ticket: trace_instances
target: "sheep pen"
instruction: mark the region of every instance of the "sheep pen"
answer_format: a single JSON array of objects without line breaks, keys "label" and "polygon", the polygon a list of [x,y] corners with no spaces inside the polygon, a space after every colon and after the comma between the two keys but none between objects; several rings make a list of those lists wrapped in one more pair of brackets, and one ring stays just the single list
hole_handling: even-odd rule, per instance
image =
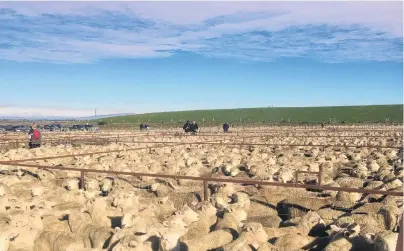
[{"label": "sheep pen", "polygon": [[[303,128],[277,128],[276,134],[271,127],[225,135],[211,131],[194,136],[181,134],[173,130],[158,130],[146,133],[111,132],[120,139],[98,144],[82,142],[78,144],[45,144],[40,148],[30,149],[20,148],[0,150],[0,251],[60,250],[157,250],[162,251],[179,250],[266,250],[289,251],[292,246],[294,250],[330,250],[337,245],[341,251],[368,249],[376,251],[395,250],[403,212],[402,196],[388,195],[401,192],[403,180],[403,135],[393,128],[377,126],[370,130],[356,131],[349,128],[340,131],[314,130],[306,134]],[[343,189],[361,189],[381,193],[348,192]],[[144,175],[129,175],[137,172]]]}]

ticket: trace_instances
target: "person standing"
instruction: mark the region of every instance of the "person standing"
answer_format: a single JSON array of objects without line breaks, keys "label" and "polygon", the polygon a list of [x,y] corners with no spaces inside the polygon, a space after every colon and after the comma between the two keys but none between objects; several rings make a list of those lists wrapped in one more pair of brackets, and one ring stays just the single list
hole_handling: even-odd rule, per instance
[{"label": "person standing", "polygon": [[41,143],[41,133],[38,128],[36,124],[34,123],[31,128],[30,132],[33,132],[29,134],[29,149],[34,148],[40,147]]},{"label": "person standing", "polygon": [[186,133],[190,132],[190,122],[191,121],[187,120],[183,127],[184,132]]},{"label": "person standing", "polygon": [[190,125],[190,130],[194,136],[197,132],[198,132],[199,128],[197,123],[195,122],[197,121],[192,121],[192,123]]},{"label": "person standing", "polygon": [[229,129],[230,126],[226,121],[223,125],[223,129],[224,133],[227,133]]}]

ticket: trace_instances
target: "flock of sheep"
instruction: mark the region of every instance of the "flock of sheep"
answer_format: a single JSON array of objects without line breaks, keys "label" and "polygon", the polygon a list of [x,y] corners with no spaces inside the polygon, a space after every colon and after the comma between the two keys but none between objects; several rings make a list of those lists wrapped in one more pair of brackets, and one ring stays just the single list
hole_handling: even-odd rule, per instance
[{"label": "flock of sheep", "polygon": [[[204,190],[201,181],[120,175],[114,175],[92,172],[85,172],[84,188],[80,187],[80,172],[43,168],[39,169],[0,164],[0,251],[82,251],[86,250],[137,251],[205,251],[209,250],[238,251],[266,250],[279,251],[323,250],[328,251],[364,250],[369,251],[395,251],[402,214],[402,197],[398,196],[354,193],[329,190],[312,190],[299,188],[208,182],[208,200],[203,199]],[[88,145],[71,146],[67,145],[49,146],[28,150],[23,148],[0,151],[0,161],[22,160],[54,156],[63,158],[42,159],[27,161],[22,163],[47,166],[116,171],[150,173],[235,179],[248,179],[286,183],[315,184],[319,181],[316,175],[300,174],[297,181],[295,171],[321,172],[321,186],[343,187],[402,192],[403,164],[403,152],[398,148],[384,148],[368,146],[402,146],[402,134],[395,131],[370,131],[366,134],[359,131],[331,132],[324,130],[306,133],[302,130],[286,131],[276,136],[272,136],[265,132],[245,133],[244,145],[231,143],[241,143],[242,132],[237,136],[205,135],[181,137],[177,135],[163,135],[152,132],[147,136],[138,135],[140,141],[167,142],[166,147],[156,143],[114,143],[102,146]],[[225,144],[192,144],[192,142],[220,142]],[[369,147],[324,146],[322,145],[360,145]],[[285,144],[306,145],[289,147]],[[147,146],[151,149],[133,150]]]}]

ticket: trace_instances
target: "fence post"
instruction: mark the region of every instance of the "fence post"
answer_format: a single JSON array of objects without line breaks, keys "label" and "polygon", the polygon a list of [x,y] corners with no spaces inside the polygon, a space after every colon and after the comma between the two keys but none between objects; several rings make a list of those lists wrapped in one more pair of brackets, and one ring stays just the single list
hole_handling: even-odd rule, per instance
[{"label": "fence post", "polygon": [[84,171],[79,172],[81,173],[80,182],[80,189],[83,189],[84,191]]},{"label": "fence post", "polygon": [[298,179],[299,171],[296,171],[295,174],[295,183],[298,183]]},{"label": "fence post", "polygon": [[321,165],[319,168],[318,181],[318,185],[321,186],[322,180],[322,170],[323,172],[322,168],[323,169]]},{"label": "fence post", "polygon": [[402,251],[403,249],[403,217],[401,220],[399,233],[396,249],[396,251]]},{"label": "fence post", "polygon": [[204,192],[204,200],[207,201],[208,199],[208,185],[206,180],[203,180],[203,184],[204,190],[203,188]]}]

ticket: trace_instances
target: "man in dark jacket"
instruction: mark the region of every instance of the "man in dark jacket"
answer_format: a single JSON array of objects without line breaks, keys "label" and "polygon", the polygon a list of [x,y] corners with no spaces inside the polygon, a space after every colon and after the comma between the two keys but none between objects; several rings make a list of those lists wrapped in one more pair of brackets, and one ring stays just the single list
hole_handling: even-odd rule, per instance
[{"label": "man in dark jacket", "polygon": [[193,122],[190,124],[190,131],[193,133],[191,134],[196,134],[199,128],[197,123],[195,121],[191,121]]},{"label": "man in dark jacket", "polygon": [[41,134],[36,124],[34,123],[31,128],[30,132],[33,132],[29,134],[29,148],[35,148],[40,147],[41,143]]},{"label": "man in dark jacket", "polygon": [[191,121],[187,120],[183,127],[183,129],[186,133],[190,132],[190,122]]},{"label": "man in dark jacket", "polygon": [[229,125],[226,121],[223,125],[223,130],[226,134],[228,131],[230,126]]}]

